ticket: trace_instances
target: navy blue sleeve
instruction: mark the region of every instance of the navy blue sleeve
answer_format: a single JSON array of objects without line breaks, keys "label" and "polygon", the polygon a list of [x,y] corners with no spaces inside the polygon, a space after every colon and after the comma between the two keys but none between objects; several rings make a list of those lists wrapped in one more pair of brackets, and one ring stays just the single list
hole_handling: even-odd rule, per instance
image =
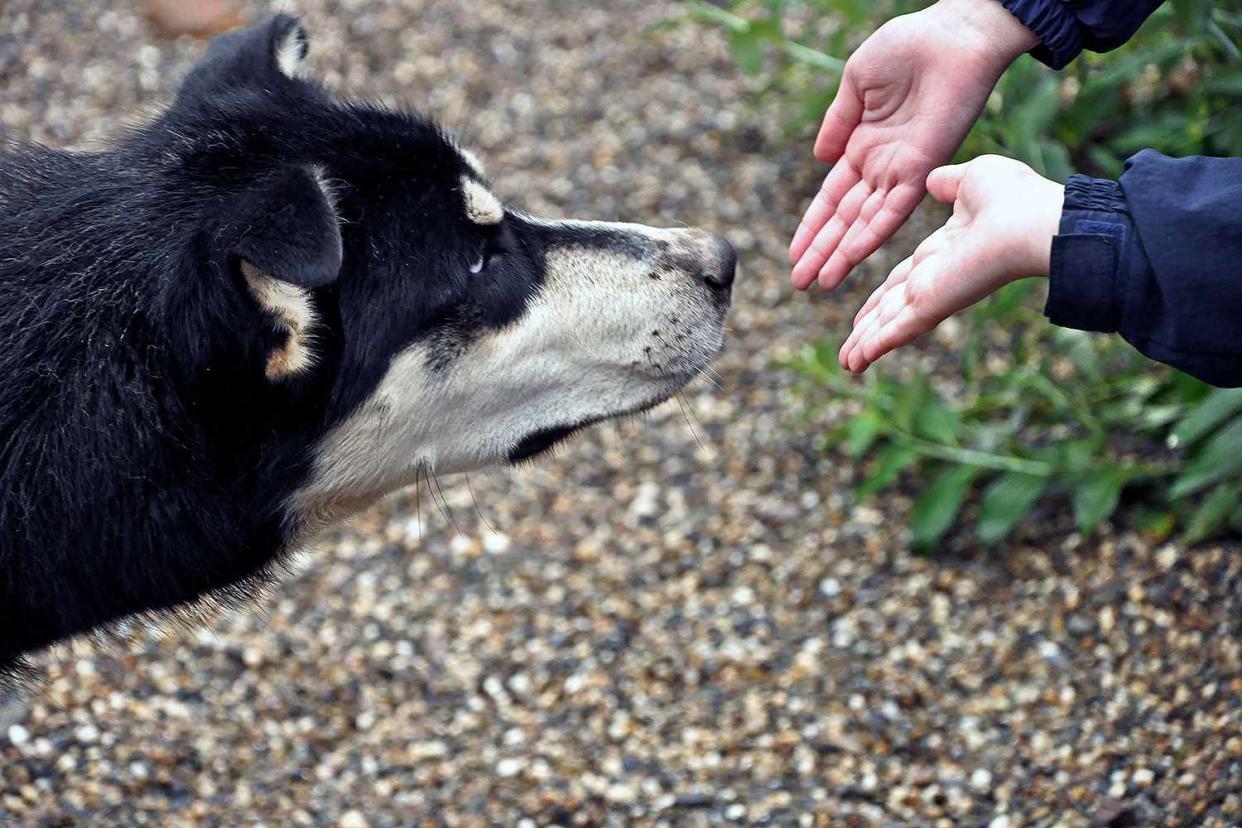
[{"label": "navy blue sleeve", "polygon": [[1004,6],[1040,39],[1041,45],[1032,51],[1033,56],[1055,69],[1063,68],[1085,49],[1102,52],[1117,48],[1129,40],[1147,18],[1162,4],[1163,0],[1001,0]]},{"label": "navy blue sleeve", "polygon": [[1074,175],[1068,183],[1059,235],[1053,240],[1049,295],[1045,313],[1054,324],[1090,331],[1117,332],[1144,354],[1217,386],[1242,387],[1242,158],[1170,158],[1147,149],[1129,160],[1120,183]]}]

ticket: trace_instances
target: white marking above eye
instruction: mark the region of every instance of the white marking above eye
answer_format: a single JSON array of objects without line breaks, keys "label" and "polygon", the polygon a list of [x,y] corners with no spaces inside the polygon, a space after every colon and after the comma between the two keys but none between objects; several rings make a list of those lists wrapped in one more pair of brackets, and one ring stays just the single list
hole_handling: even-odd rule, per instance
[{"label": "white marking above eye", "polygon": [[504,210],[498,198],[481,184],[473,179],[463,177],[462,184],[462,189],[465,199],[465,205],[468,218],[476,224],[485,225],[491,225],[498,224],[503,221]]},{"label": "white marking above eye", "polygon": [[483,271],[485,264],[485,260],[483,256],[480,256],[477,260],[471,264],[469,270],[471,274],[476,275]]}]

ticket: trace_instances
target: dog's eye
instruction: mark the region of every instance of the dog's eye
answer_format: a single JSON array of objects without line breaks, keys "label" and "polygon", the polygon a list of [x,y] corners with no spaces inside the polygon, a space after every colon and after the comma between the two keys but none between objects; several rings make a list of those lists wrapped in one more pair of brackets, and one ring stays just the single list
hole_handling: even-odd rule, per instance
[{"label": "dog's eye", "polygon": [[477,275],[481,273],[486,269],[494,269],[502,263],[503,259],[503,253],[497,250],[482,252],[470,266],[469,270],[472,275]]}]

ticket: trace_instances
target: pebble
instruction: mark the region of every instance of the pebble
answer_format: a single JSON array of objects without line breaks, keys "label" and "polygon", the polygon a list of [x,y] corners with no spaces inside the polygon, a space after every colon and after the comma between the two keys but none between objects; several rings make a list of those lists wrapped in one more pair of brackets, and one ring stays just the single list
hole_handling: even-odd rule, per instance
[{"label": "pebble", "polygon": [[[906,533],[912,490],[904,486],[859,505],[852,492],[870,469],[821,444],[851,409],[777,365],[809,341],[838,342],[859,303],[944,215],[928,208],[832,296],[789,291],[784,246],[824,173],[810,155],[811,134],[790,138],[777,108],[754,105],[752,82],[736,70],[723,33],[699,26],[647,31],[686,10],[680,1],[298,0],[311,40],[310,71],[336,92],[416,102],[460,130],[514,206],[537,214],[701,226],[733,237],[742,262],[728,344],[717,366],[722,389],[705,379],[645,417],[599,426],[532,466],[441,479],[445,503],[403,492],[333,531],[256,606],[218,612],[204,632],[174,624],[158,635],[140,624],[125,643],[81,642],[50,654],[20,704],[0,704],[0,824],[409,825],[895,825],[1086,826],[1098,814],[1131,813],[1154,824],[1224,827],[1242,824],[1242,749],[1236,702],[1242,695],[1242,549],[1235,543],[1152,546],[1122,518],[1087,539],[1075,532],[1071,510],[1051,506],[998,550],[978,550],[964,532],[930,555],[911,554]],[[0,20],[0,120],[7,136],[92,148],[171,94],[203,43],[163,36],[144,19],[145,0],[8,0]],[[897,381],[917,373],[956,390],[958,362],[932,340],[893,356],[880,370]],[[250,20],[270,9],[259,1],[234,4]]]},{"label": "pebble", "polygon": [[29,741],[30,737],[30,733],[28,729],[20,724],[12,724],[7,731],[7,737],[10,743],[16,746],[22,745]]}]

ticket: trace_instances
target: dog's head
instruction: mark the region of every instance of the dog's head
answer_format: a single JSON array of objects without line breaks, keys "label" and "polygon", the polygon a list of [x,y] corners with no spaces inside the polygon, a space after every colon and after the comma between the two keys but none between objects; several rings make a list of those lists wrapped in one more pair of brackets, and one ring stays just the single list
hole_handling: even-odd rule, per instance
[{"label": "dog's head", "polygon": [[[203,337],[187,332],[181,345],[198,379],[213,369],[239,387],[262,386],[263,405],[280,407],[275,427],[305,435],[310,471],[296,498],[299,512],[333,516],[414,481],[420,470],[458,471],[534,457],[579,428],[663,402],[702,370],[719,351],[735,267],[734,251],[724,239],[702,231],[656,229],[639,225],[537,219],[508,209],[476,159],[422,116],[337,100],[302,75],[308,39],[297,21],[284,16],[217,39],[186,80],[172,108],[149,132],[180,191],[197,193],[207,232],[193,238],[198,270],[190,284],[168,293],[169,316],[210,313],[211,319],[182,319],[186,331],[225,327],[227,334]],[[211,405],[220,406],[235,391],[217,387]]]}]

